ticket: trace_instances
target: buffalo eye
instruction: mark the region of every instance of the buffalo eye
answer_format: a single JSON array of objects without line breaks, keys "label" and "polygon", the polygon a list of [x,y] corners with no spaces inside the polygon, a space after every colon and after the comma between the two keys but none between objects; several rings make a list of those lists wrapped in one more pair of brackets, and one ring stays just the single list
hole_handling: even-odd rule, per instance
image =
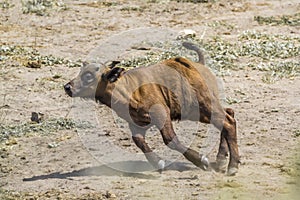
[{"label": "buffalo eye", "polygon": [[92,83],[94,80],[94,75],[92,73],[88,72],[82,75],[82,80],[85,85]]}]

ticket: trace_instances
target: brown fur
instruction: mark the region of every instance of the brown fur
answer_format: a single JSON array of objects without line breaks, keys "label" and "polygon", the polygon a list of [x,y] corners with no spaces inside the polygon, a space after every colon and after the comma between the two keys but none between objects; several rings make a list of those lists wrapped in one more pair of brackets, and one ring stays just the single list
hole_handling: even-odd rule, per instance
[{"label": "brown fur", "polygon": [[[138,68],[130,70],[125,73],[117,67],[107,69],[103,72],[95,72],[95,79],[91,85],[78,89],[83,72],[80,73],[79,77],[65,85],[65,90],[70,96],[93,97],[98,101],[105,104],[113,109],[117,114],[128,122],[132,133],[133,139],[136,144],[145,154],[150,163],[157,168],[164,168],[159,163],[161,158],[152,151],[145,141],[145,135],[146,131],[150,126],[154,125],[158,127],[162,135],[164,142],[172,149],[179,151],[189,160],[196,165],[204,169],[208,167],[207,159],[195,151],[182,145],[174,132],[171,121],[174,120],[190,120],[213,124],[221,131],[221,135],[219,151],[217,157],[217,163],[218,169],[222,169],[227,156],[230,152],[230,161],[228,165],[228,175],[234,175],[237,171],[239,160],[236,130],[236,123],[232,109],[223,109],[219,102],[218,89],[215,78],[211,72],[201,63],[204,63],[203,57],[199,56],[200,63],[196,63],[181,57],[173,58],[151,66]],[[85,66],[81,71],[92,70],[93,66]],[[89,91],[82,92],[83,96],[79,93],[84,89]]]}]

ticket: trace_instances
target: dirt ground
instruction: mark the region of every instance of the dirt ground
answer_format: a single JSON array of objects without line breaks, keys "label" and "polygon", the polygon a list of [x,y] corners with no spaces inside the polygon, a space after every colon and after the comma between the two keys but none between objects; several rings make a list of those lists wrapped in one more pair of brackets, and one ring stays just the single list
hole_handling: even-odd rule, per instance
[{"label": "dirt ground", "polygon": [[[298,0],[282,1],[269,0],[257,1],[210,1],[205,3],[167,0],[131,1],[127,0],[101,1],[78,0],[74,1],[47,1],[56,3],[41,12],[25,9],[26,5],[17,0],[8,1],[2,0],[0,4],[0,54],[0,121],[1,125],[0,164],[0,199],[299,199],[300,177],[300,136],[300,80],[299,76],[300,27],[299,16],[300,4]],[[169,154],[175,155],[177,163],[183,166],[179,169],[172,169],[160,173],[152,171],[141,153],[133,143],[126,127],[121,121],[117,123],[111,111],[104,106],[89,102],[71,99],[64,93],[62,85],[79,73],[78,62],[87,60],[91,52],[98,48],[103,51],[103,55],[115,54],[113,44],[109,47],[100,46],[109,41],[113,43],[111,37],[120,34],[119,40],[115,41],[126,45],[128,41],[135,41],[135,36],[121,35],[125,31],[131,30],[138,35],[136,29],[142,27],[167,28],[177,33],[185,29],[192,29],[206,44],[213,41],[222,48],[223,43],[213,39],[217,36],[226,42],[242,45],[248,42],[239,38],[246,31],[272,36],[277,40],[287,41],[289,37],[294,46],[287,47],[287,56],[283,57],[283,52],[270,59],[262,59],[258,56],[237,56],[233,61],[239,68],[228,69],[227,73],[220,76],[224,86],[224,94],[230,107],[235,110],[238,123],[238,141],[242,163],[236,176],[229,177],[224,174],[212,171],[204,171],[195,167],[178,154],[169,153],[156,130],[151,130],[149,143],[157,152],[162,152],[167,160]],[[95,112],[101,128],[90,139],[88,129],[71,123],[70,129],[58,121],[67,118],[72,120],[76,118],[76,108],[80,111],[91,108],[92,117],[87,120],[93,119]],[[273,73],[272,69],[259,69],[260,65],[288,61],[295,63],[295,73],[269,82],[267,74]],[[58,119],[55,123],[61,125],[48,131],[47,127],[32,131],[31,112],[39,112],[44,114],[44,121],[50,124],[49,119]],[[199,124],[199,129],[192,142],[193,147],[200,151],[208,126]],[[111,148],[137,154],[137,160],[129,160],[125,157],[114,157],[109,146],[105,146],[104,141],[110,141]],[[296,20],[289,21],[285,20],[261,23],[255,16],[270,17],[295,16]],[[4,137],[6,131],[16,127],[30,127],[24,134],[15,134]],[[209,157],[213,161],[216,154],[218,136],[210,145]],[[180,137],[185,138],[185,129],[180,129],[182,123],[175,123]],[[254,42],[261,39],[251,37]],[[27,57],[34,54],[37,59]],[[36,50],[38,54],[29,51]],[[38,59],[45,59],[41,63]]]}]

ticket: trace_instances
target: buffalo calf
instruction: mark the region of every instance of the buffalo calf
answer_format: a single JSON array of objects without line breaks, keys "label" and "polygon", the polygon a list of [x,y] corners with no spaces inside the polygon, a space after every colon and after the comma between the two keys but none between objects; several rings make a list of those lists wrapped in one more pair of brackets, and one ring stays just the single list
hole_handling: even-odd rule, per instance
[{"label": "buffalo calf", "polygon": [[227,175],[234,175],[238,172],[239,158],[237,140],[236,123],[233,110],[229,108],[223,108],[219,102],[218,89],[215,77],[208,68],[204,66],[204,56],[198,47],[185,41],[183,44],[186,48],[196,51],[199,57],[198,62],[194,62],[182,57],[177,57],[169,59],[154,65],[132,69],[127,71],[117,66],[107,67],[96,66],[98,64],[84,64],[77,78],[72,80],[64,86],[65,91],[69,96],[74,97],[91,98],[108,106],[114,110],[117,114],[128,122],[132,135],[133,140],[138,147],[143,151],[148,161],[156,168],[162,170],[165,166],[165,161],[152,151],[145,140],[145,134],[147,129],[154,125],[159,129],[165,144],[172,149],[181,153],[190,161],[197,166],[205,170],[209,168],[209,162],[207,158],[194,150],[182,144],[174,131],[172,123],[173,120],[186,120],[199,121],[203,123],[210,123],[220,130],[220,143],[217,158],[217,169],[222,170],[226,164],[229,155],[229,162],[227,170]]}]

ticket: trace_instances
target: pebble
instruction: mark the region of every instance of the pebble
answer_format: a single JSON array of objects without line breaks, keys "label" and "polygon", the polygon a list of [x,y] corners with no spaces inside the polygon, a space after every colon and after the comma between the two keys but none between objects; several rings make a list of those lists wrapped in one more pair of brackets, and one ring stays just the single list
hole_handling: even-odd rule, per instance
[{"label": "pebble", "polygon": [[105,197],[108,198],[116,198],[117,196],[113,193],[110,191],[106,191]]},{"label": "pebble", "polygon": [[4,143],[7,145],[13,145],[18,144],[17,140],[14,138],[8,140]]},{"label": "pebble", "polygon": [[180,31],[177,37],[178,38],[186,38],[195,37],[196,35],[196,31],[189,29],[185,29],[181,31]]}]

